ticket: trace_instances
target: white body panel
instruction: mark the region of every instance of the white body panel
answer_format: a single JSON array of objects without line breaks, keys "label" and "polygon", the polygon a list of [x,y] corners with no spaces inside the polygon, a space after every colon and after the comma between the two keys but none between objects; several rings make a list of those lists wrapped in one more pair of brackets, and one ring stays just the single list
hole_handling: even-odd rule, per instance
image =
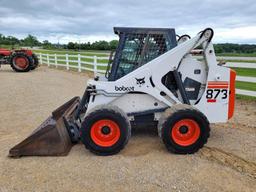
[{"label": "white body panel", "polygon": [[153,97],[147,94],[138,94],[134,93],[136,94],[125,94],[124,96],[120,97],[119,97],[110,103],[111,104],[115,105],[125,110],[126,113],[129,113],[142,111],[156,109],[166,108],[167,106],[167,105],[159,101]]},{"label": "white body panel", "polygon": [[[97,106],[103,104],[110,104],[118,106],[127,113],[134,112],[138,112],[152,109],[156,109],[166,107],[170,107],[176,104],[183,103],[181,96],[176,97],[161,81],[162,77],[170,71],[177,69],[182,75],[183,82],[186,76],[201,83],[200,92],[198,96],[198,100],[190,101],[192,105],[204,113],[211,123],[228,121],[228,96],[225,100],[218,97],[214,103],[210,103],[206,98],[207,86],[208,82],[229,82],[230,69],[218,66],[217,63],[212,43],[208,42],[210,30],[209,32],[202,36],[199,34],[193,38],[181,43],[176,47],[167,52],[119,79],[115,81],[99,81],[89,80],[87,85],[95,85],[97,93],[94,96],[94,98],[91,97],[88,106],[88,111]],[[205,62],[195,60],[189,53],[193,49],[199,45],[203,46]],[[201,69],[201,75],[194,75],[194,69]],[[137,79],[143,79],[143,82],[138,82]],[[147,93],[145,94],[136,94],[136,92]],[[167,95],[164,96],[159,93],[163,92]],[[128,94],[128,92],[133,92],[135,93]]]}]

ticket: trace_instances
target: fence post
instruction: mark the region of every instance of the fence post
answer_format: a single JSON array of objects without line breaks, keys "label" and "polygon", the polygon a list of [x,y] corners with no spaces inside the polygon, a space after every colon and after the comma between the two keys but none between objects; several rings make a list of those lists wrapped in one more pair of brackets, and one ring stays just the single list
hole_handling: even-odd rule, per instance
[{"label": "fence post", "polygon": [[39,53],[40,62],[41,66],[43,64],[42,59],[42,53]]},{"label": "fence post", "polygon": [[50,54],[45,55],[47,56],[47,62],[48,68],[50,66],[49,55]]},{"label": "fence post", "polygon": [[69,58],[67,53],[66,56],[66,69],[69,70]]},{"label": "fence post", "polygon": [[57,58],[57,54],[54,55],[55,59],[55,66],[57,69],[57,63],[58,65]]},{"label": "fence post", "polygon": [[82,55],[78,54],[78,72],[81,72],[81,56]]},{"label": "fence post", "polygon": [[94,67],[94,71],[93,69],[94,73],[94,77],[98,76],[97,75],[97,56],[94,56],[93,59],[94,59],[93,63],[94,65],[93,64]]}]

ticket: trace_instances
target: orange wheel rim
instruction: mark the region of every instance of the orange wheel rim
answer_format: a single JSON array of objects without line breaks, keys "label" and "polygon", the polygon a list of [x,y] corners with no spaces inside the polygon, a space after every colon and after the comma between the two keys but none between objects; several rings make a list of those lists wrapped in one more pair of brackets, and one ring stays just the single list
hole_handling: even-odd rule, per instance
[{"label": "orange wheel rim", "polygon": [[194,144],[198,139],[200,135],[200,128],[197,122],[191,119],[185,119],[178,121],[173,127],[171,132],[171,136],[176,144],[183,146],[188,146]]},{"label": "orange wheel rim", "polygon": [[24,69],[28,67],[28,62],[26,58],[22,57],[17,57],[15,60],[15,65],[22,69]]},{"label": "orange wheel rim", "polygon": [[90,133],[93,142],[99,146],[104,147],[110,147],[112,146],[119,140],[120,136],[120,129],[117,123],[112,120],[107,119],[103,119],[103,120],[96,121],[92,126]]}]

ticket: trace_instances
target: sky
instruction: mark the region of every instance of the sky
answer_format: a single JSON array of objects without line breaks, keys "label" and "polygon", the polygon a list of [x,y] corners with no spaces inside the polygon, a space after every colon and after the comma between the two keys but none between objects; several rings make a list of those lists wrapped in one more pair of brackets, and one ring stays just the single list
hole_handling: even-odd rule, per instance
[{"label": "sky", "polygon": [[119,38],[113,32],[113,26],[132,27],[158,27],[175,28],[177,35],[188,34],[192,37],[205,28],[210,27],[214,29],[215,35],[213,39],[214,43],[243,43],[256,44],[256,0],[162,0],[127,0],[123,1],[119,0],[39,0],[0,0],[0,33],[6,35],[11,35],[19,38],[23,38],[30,34],[35,35],[40,41],[47,40],[53,43],[68,43],[69,41],[78,42],[92,42],[98,40],[106,40],[108,41]]}]

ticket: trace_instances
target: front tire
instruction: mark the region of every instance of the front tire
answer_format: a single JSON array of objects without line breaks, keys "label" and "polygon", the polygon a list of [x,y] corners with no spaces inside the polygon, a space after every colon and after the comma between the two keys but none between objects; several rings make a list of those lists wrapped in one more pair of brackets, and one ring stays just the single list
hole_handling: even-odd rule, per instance
[{"label": "front tire", "polygon": [[112,155],[117,153],[122,150],[127,143],[131,135],[131,126],[128,118],[126,114],[120,109],[114,106],[104,105],[94,110],[87,115],[84,120],[81,127],[81,139],[87,149],[94,153],[98,155]]},{"label": "front tire", "polygon": [[183,105],[172,106],[174,107],[167,109],[159,120],[158,129],[159,136],[162,138],[163,142],[168,150],[168,151],[179,154],[191,154],[196,152],[205,145],[210,134],[210,130],[209,123],[205,115],[198,110],[188,105],[181,104]]}]

